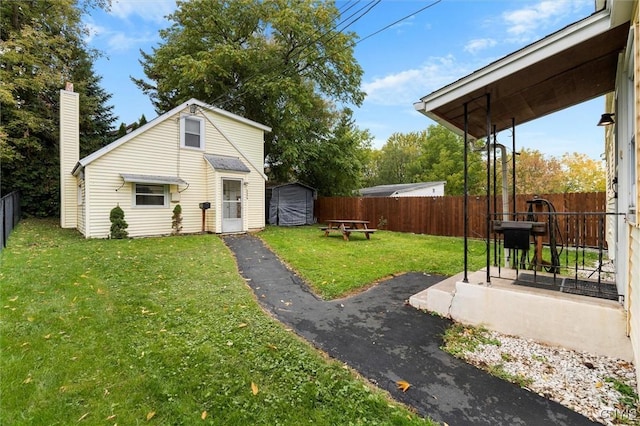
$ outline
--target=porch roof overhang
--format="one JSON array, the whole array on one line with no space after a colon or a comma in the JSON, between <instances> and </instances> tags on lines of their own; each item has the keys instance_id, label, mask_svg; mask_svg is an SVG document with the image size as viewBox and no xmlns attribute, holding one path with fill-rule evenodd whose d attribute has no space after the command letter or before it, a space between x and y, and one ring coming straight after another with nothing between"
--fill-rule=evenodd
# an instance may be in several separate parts
<instances>
[{"instance_id":1,"label":"porch roof overhang","mask_svg":"<svg viewBox=\"0 0 640 426\"><path fill-rule=\"evenodd\" d=\"M239 158L219 155L204 154L204 158L211 166L215 170L222 171L226 171L248 173L251 171Z\"/></svg>"},{"instance_id":2,"label":"porch roof overhang","mask_svg":"<svg viewBox=\"0 0 640 426\"><path fill-rule=\"evenodd\" d=\"M471 140L487 136L487 114L490 113L491 126L498 132L512 127L512 123L519 125L605 94L614 90L618 55L625 46L629 29L629 22L612 27L609 11L605 9L566 27L422 98L414 106L416 110L458 134L464 134L465 124L464 104L467 104L467 133ZM489 95L490 102L488 111L486 95ZM598 117L593 117L595 126Z\"/></svg>"},{"instance_id":3,"label":"porch roof overhang","mask_svg":"<svg viewBox=\"0 0 640 426\"><path fill-rule=\"evenodd\" d=\"M146 175L121 173L121 176L126 184L127 183L154 184L183 185L187 185L187 182L180 177L170 176Z\"/></svg>"}]
</instances>

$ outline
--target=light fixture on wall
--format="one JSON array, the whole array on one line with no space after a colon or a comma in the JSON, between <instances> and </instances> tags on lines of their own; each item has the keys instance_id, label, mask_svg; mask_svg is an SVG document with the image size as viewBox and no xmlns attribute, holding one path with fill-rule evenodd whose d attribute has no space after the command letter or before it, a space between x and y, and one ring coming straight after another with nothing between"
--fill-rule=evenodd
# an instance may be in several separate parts
<instances>
[{"instance_id":1,"label":"light fixture on wall","mask_svg":"<svg viewBox=\"0 0 640 426\"><path fill-rule=\"evenodd\" d=\"M597 126L605 126L610 125L615 123L614 118L613 120L614 113L605 113L603 114L602 114Z\"/></svg>"},{"instance_id":2,"label":"light fixture on wall","mask_svg":"<svg viewBox=\"0 0 640 426\"><path fill-rule=\"evenodd\" d=\"M189 107L190 113L195 114L196 112L197 105L195 104L191 104Z\"/></svg>"}]
</instances>

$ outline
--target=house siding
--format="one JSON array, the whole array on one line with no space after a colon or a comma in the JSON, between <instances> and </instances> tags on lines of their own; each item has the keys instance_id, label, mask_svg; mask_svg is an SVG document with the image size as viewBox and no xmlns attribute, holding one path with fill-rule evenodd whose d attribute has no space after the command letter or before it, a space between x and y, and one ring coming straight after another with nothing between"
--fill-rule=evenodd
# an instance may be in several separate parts
<instances>
[{"instance_id":1,"label":"house siding","mask_svg":"<svg viewBox=\"0 0 640 426\"><path fill-rule=\"evenodd\" d=\"M247 126L240 126L228 117L213 115L207 126L207 133L209 129L217 135L213 142L217 145L212 149L206 148L209 153L238 157L240 151L243 155L239 158L253 173L231 173L227 171L218 172L213 177L214 182L215 194L222 194L222 178L235 179L241 179L247 183L243 190L244 226L245 230L255 230L265 228L264 208L261 212L254 206L259 205L264 207L265 180L263 176L264 148L264 143L256 144L256 140L263 141L264 137L262 130ZM215 229L220 230L222 225L221 210L222 198L216 198L216 212Z\"/></svg>"},{"instance_id":2,"label":"house siding","mask_svg":"<svg viewBox=\"0 0 640 426\"><path fill-rule=\"evenodd\" d=\"M637 375L638 383L640 383L640 371L637 370L640 365L640 271L640 227L634 226L630 226L629 251L629 273L627 299L628 297L628 320L630 336L634 350L636 371Z\"/></svg>"},{"instance_id":3,"label":"house siding","mask_svg":"<svg viewBox=\"0 0 640 426\"><path fill-rule=\"evenodd\" d=\"M60 90L60 181L60 223L62 228L76 228L78 223L77 207L77 182L71 171L79 159L79 94L71 90Z\"/></svg>"},{"instance_id":4,"label":"house siding","mask_svg":"<svg viewBox=\"0 0 640 426\"><path fill-rule=\"evenodd\" d=\"M112 150L96 158L85 167L85 173L93 178L86 180L87 200L84 206L90 214L86 218L85 236L90 237L106 238L110 232L109 212L118 205L124 210L129 236L136 237L171 234L172 210L179 201L182 208L182 233L194 233L202 231L202 211L198 204L209 201L213 206L206 213L205 231L221 233L220 209L221 175L212 169L204 157L205 153L238 157L251 169L251 173L242 173L239 177L248 181L247 188L264 188L264 179L257 168L249 163L262 165L263 141L263 131L201 108L196 115L205 117L205 151L180 147L180 115L187 111L179 111ZM135 207L133 196L134 183L124 183L121 173L179 177L189 185L169 185L169 204L165 207ZM251 195L244 200L245 210L245 229L264 227L264 204L259 202L265 199L252 195L259 189L249 189ZM217 128L224 129L226 137L219 132ZM178 201L173 202L171 192ZM230 173L236 178L240 174Z\"/></svg>"},{"instance_id":5,"label":"house siding","mask_svg":"<svg viewBox=\"0 0 640 426\"><path fill-rule=\"evenodd\" d=\"M86 214L86 197L85 184L85 180L78 178L78 185L80 189L81 202L77 207L77 212L78 218L77 229L83 234L85 234L86 226L85 220Z\"/></svg>"},{"instance_id":6,"label":"house siding","mask_svg":"<svg viewBox=\"0 0 640 426\"><path fill-rule=\"evenodd\" d=\"M629 288L627 296L628 300L628 318L632 345L634 349L637 383L640 383L640 218L636 210L636 223L629 226ZM636 176L636 186L637 190L635 204L637 210L640 206L640 91L640 12L636 1L632 20L634 33L633 53L634 57L634 88L635 122L633 126L636 144L635 164Z\"/></svg>"}]
</instances>

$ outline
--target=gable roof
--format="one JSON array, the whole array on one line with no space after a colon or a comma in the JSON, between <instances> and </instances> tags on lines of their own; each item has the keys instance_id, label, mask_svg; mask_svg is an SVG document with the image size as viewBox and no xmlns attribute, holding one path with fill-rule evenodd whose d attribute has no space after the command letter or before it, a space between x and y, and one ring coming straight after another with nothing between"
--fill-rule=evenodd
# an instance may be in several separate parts
<instances>
[{"instance_id":1,"label":"gable roof","mask_svg":"<svg viewBox=\"0 0 640 426\"><path fill-rule=\"evenodd\" d=\"M458 134L464 134L465 122L464 108L466 103L468 134L473 138L484 138L487 133L487 114L498 132L512 127L512 120L518 125L605 94L614 90L618 54L625 46L629 29L628 22L621 23L623 18L630 19L623 13L617 13L613 20L610 9L605 9L589 16L511 54L424 97L414 105L415 109ZM622 2L614 2L613 6L623 9ZM486 95L490 101L488 110Z\"/></svg>"},{"instance_id":2,"label":"gable roof","mask_svg":"<svg viewBox=\"0 0 640 426\"><path fill-rule=\"evenodd\" d=\"M159 116L142 126L87 156L79 160L71 174L77 174L79 170L85 167L92 162L122 145L139 135L165 121L179 112L185 109L191 105L196 105L202 108L244 124L251 126L268 133L273 129L264 125L210 105L196 99L192 98Z\"/></svg>"},{"instance_id":3,"label":"gable roof","mask_svg":"<svg viewBox=\"0 0 640 426\"><path fill-rule=\"evenodd\" d=\"M359 189L359 191L362 196L372 196L387 197L396 194L408 192L420 189L423 189L446 184L446 181L437 181L433 182L425 182L417 183L397 184L381 185Z\"/></svg>"}]
</instances>

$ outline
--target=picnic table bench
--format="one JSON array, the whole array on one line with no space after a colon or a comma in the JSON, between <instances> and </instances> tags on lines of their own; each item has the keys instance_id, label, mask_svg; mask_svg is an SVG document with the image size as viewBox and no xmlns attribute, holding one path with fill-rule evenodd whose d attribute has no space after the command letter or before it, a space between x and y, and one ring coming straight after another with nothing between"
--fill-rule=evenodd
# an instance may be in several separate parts
<instances>
[{"instance_id":1,"label":"picnic table bench","mask_svg":"<svg viewBox=\"0 0 640 426\"><path fill-rule=\"evenodd\" d=\"M349 237L351 233L363 233L367 239L370 239L370 234L374 233L377 229L368 228L369 221L349 219L335 219L326 221L326 226L320 227L320 228L327 237L331 232L338 232L342 234L345 241L349 241Z\"/></svg>"}]
</instances>

